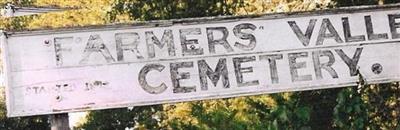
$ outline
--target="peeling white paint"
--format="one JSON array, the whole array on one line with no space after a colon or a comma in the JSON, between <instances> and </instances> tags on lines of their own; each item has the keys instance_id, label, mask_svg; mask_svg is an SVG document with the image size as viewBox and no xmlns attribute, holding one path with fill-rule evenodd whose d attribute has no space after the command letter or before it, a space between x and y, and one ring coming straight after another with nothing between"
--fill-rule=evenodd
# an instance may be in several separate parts
<instances>
[{"instance_id":1,"label":"peeling white paint","mask_svg":"<svg viewBox=\"0 0 400 130\"><path fill-rule=\"evenodd\" d=\"M166 24L160 27L153 22L129 26L128 25L59 30L18 32L9 33L7 40L2 42L5 52L7 76L8 115L12 117L114 108L220 98L243 96L291 91L299 91L341 87L355 85L361 76L369 83L400 81L400 57L398 53L400 45L399 9L390 7L360 9L311 13L283 15L275 18L276 14L256 17L224 18L211 18L164 21L158 22Z\"/></svg>"}]
</instances>

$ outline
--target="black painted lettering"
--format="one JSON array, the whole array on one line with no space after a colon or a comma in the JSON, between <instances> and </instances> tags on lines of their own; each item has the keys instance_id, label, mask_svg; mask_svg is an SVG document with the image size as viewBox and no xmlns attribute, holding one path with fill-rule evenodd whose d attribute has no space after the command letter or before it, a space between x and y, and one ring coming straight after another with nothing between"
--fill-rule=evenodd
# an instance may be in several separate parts
<instances>
[{"instance_id":1,"label":"black painted lettering","mask_svg":"<svg viewBox=\"0 0 400 130\"><path fill-rule=\"evenodd\" d=\"M227 40L229 33L226 27L213 27L211 28L207 28L208 44L210 53L216 53L215 46L216 45L222 45L227 51L228 52L232 52L234 51L232 47L229 44ZM214 37L214 31L218 31L222 33L223 34L222 38L216 40Z\"/></svg>"},{"instance_id":2,"label":"black painted lettering","mask_svg":"<svg viewBox=\"0 0 400 130\"><path fill-rule=\"evenodd\" d=\"M158 64L148 64L142 68L139 74L138 79L139 83L143 89L147 92L151 94L159 94L163 92L167 89L167 87L164 82L160 85L156 87L149 85L146 79L148 73L153 70L157 70L159 72L163 71L165 67L164 65Z\"/></svg>"},{"instance_id":3,"label":"black painted lettering","mask_svg":"<svg viewBox=\"0 0 400 130\"><path fill-rule=\"evenodd\" d=\"M260 60L268 60L269 62L270 73L271 79L273 84L275 84L279 83L279 78L277 68L276 60L280 60L284 57L283 56L282 54L275 54L271 55L262 55L260 56Z\"/></svg>"},{"instance_id":4,"label":"black painted lettering","mask_svg":"<svg viewBox=\"0 0 400 130\"><path fill-rule=\"evenodd\" d=\"M390 28L392 36L392 39L396 39L400 38L400 33L398 32L398 28L400 28L400 14L390 14L388 15ZM398 22L395 21L398 20Z\"/></svg>"},{"instance_id":5,"label":"black painted lettering","mask_svg":"<svg viewBox=\"0 0 400 130\"><path fill-rule=\"evenodd\" d=\"M87 64L87 63L89 60L90 55L95 52L97 53L101 53L104 58L106 59L107 63L114 62L115 60L110 53L108 49L105 45L103 41L100 36L101 35L95 34L94 35L90 35L89 39L85 48L82 59L81 58L80 64Z\"/></svg>"},{"instance_id":6,"label":"black painted lettering","mask_svg":"<svg viewBox=\"0 0 400 130\"><path fill-rule=\"evenodd\" d=\"M375 34L373 28L372 19L371 21L371 16L367 15L369 16L366 16L364 17L365 21L366 28L367 32L368 40L375 40L388 39L388 35L387 33Z\"/></svg>"},{"instance_id":7,"label":"black painted lettering","mask_svg":"<svg viewBox=\"0 0 400 130\"><path fill-rule=\"evenodd\" d=\"M170 66L171 79L173 87L173 93L184 93L195 92L196 90L196 86L181 86L180 84L180 80L185 79L190 79L190 73L188 72L179 72L178 69L181 68L192 68L193 66L193 62L178 62L176 63L171 63Z\"/></svg>"},{"instance_id":8,"label":"black painted lettering","mask_svg":"<svg viewBox=\"0 0 400 130\"><path fill-rule=\"evenodd\" d=\"M205 60L199 60L198 63L199 75L201 87L202 90L208 90L207 76L210 80L211 80L214 86L216 86L221 76L222 78L223 89L224 88L229 88L230 86L228 75L228 72L225 58L221 58L216 66L216 67L215 71L212 70Z\"/></svg>"},{"instance_id":9,"label":"black painted lettering","mask_svg":"<svg viewBox=\"0 0 400 130\"><path fill-rule=\"evenodd\" d=\"M343 43L343 41L340 37L338 33L328 18L324 18L322 22L318 37L317 36L317 40L316 45L323 45L324 40L330 38L328 39L332 38L338 43ZM329 31L329 33L326 32Z\"/></svg>"},{"instance_id":10,"label":"black painted lettering","mask_svg":"<svg viewBox=\"0 0 400 130\"><path fill-rule=\"evenodd\" d=\"M299 58L308 57L308 53L306 52L300 52L298 53L289 53L288 56L290 70L292 82L304 81L308 81L312 80L312 76L310 75L299 75L297 70L302 68L306 68L306 62L297 62L296 59Z\"/></svg>"},{"instance_id":11,"label":"black painted lettering","mask_svg":"<svg viewBox=\"0 0 400 130\"><path fill-rule=\"evenodd\" d=\"M140 38L138 34L138 33L133 32L129 32L127 33L119 33L115 34L116 45L117 55L117 60L120 61L124 61L124 51L131 51L136 55L137 59L143 59L143 56L141 55L139 49L138 51L138 46L140 42Z\"/></svg>"},{"instance_id":12,"label":"black painted lettering","mask_svg":"<svg viewBox=\"0 0 400 130\"><path fill-rule=\"evenodd\" d=\"M335 50L337 53L346 64L348 67L350 71L350 76L357 76L358 74L357 68L359 59L360 59L360 56L362 52L363 48L357 48L355 53L352 58L351 58L344 53L342 49L335 49Z\"/></svg>"},{"instance_id":13,"label":"black painted lettering","mask_svg":"<svg viewBox=\"0 0 400 130\"><path fill-rule=\"evenodd\" d=\"M168 29L166 30L165 30L160 42L156 36L154 35L153 31L146 31L145 33L146 35L147 47L149 58L154 58L155 56L155 45L157 45L161 50L167 43L168 48L168 52L169 56L175 56L175 48L174 43L172 30Z\"/></svg>"},{"instance_id":14,"label":"black painted lettering","mask_svg":"<svg viewBox=\"0 0 400 130\"><path fill-rule=\"evenodd\" d=\"M233 30L234 35L239 38L244 40L248 40L250 41L249 44L246 45L238 42L235 42L234 46L242 50L249 51L253 50L256 46L256 37L252 34L243 32L243 30L245 30L249 29L253 31L256 29L256 26L250 23L241 23L243 24L236 25Z\"/></svg>"},{"instance_id":15,"label":"black painted lettering","mask_svg":"<svg viewBox=\"0 0 400 130\"><path fill-rule=\"evenodd\" d=\"M308 46L310 42L311 37L316 23L317 21L317 19L311 19L305 33L304 34L296 23L295 21L288 21L288 23L292 29L295 34L296 34L297 38L301 41L304 46Z\"/></svg>"},{"instance_id":16,"label":"black painted lettering","mask_svg":"<svg viewBox=\"0 0 400 130\"><path fill-rule=\"evenodd\" d=\"M336 72L331 66L335 63L335 59L333 53L331 51L327 50L323 51L319 50L320 51L316 51L312 52L313 57L314 67L317 80L318 79L323 79L322 73L322 69L326 70L333 78L338 78L338 74ZM321 63L320 61L320 57L322 57L325 56L329 58L327 63Z\"/></svg>"},{"instance_id":17,"label":"black painted lettering","mask_svg":"<svg viewBox=\"0 0 400 130\"><path fill-rule=\"evenodd\" d=\"M58 66L62 66L63 64L63 56L62 52L64 51L68 51L71 49L62 48L65 47L61 45L65 44L63 45L70 43L72 43L73 39L73 37L58 37L54 38L54 44L56 60L56 65Z\"/></svg>"},{"instance_id":18,"label":"black painted lettering","mask_svg":"<svg viewBox=\"0 0 400 130\"><path fill-rule=\"evenodd\" d=\"M197 45L199 44L197 39L193 39L189 40L187 39L187 35L200 35L201 33L201 32L200 28L191 28L187 29L181 29L180 32L180 37L182 49L183 56L190 55L201 55L205 52L203 52L203 48L196 48L196 44Z\"/></svg>"},{"instance_id":19,"label":"black painted lettering","mask_svg":"<svg viewBox=\"0 0 400 130\"><path fill-rule=\"evenodd\" d=\"M242 68L242 63L251 62L256 60L256 57L254 56L250 56L252 57L239 57L233 58L233 64L234 64L236 80L239 87L248 86L252 86L260 84L258 80L248 81L244 81L243 76L244 73L252 73L253 71L253 67L248 67Z\"/></svg>"},{"instance_id":20,"label":"black painted lettering","mask_svg":"<svg viewBox=\"0 0 400 130\"><path fill-rule=\"evenodd\" d=\"M359 42L364 41L366 40L364 35L352 36L349 22L348 17L343 17L342 20L343 29L344 33L345 41L348 42Z\"/></svg>"}]
</instances>

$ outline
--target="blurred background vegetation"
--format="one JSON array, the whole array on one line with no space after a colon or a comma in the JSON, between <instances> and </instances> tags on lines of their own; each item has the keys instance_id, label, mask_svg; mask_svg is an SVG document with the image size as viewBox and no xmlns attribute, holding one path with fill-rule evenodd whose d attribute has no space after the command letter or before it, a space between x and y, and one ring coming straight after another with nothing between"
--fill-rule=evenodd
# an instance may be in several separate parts
<instances>
[{"instance_id":1,"label":"blurred background vegetation","mask_svg":"<svg viewBox=\"0 0 400 130\"><path fill-rule=\"evenodd\" d=\"M109 130L113 129L124 130L125 128L146 129L204 129L221 130L225 129L240 130L256 130L260 129L273 130L289 129L296 130L317 129L372 130L400 130L400 91L399 82L383 84L363 84L341 88L300 92L294 92L224 99L188 102L183 103L103 110L89 112L85 119L74 129L99 130ZM131 23L137 21L171 19L226 15L239 15L299 11L308 11L349 6L386 4L400 2L399 0L18 0L12 1L0 0L0 5L10 2L19 6L24 6L74 8L80 8L76 10L71 10L38 15L10 18L0 18L0 28L7 30L27 30L49 28L71 27L117 23ZM9 130L40 130L50 129L47 116L15 118L6 118L4 98L0 98L0 129Z\"/></svg>"}]
</instances>

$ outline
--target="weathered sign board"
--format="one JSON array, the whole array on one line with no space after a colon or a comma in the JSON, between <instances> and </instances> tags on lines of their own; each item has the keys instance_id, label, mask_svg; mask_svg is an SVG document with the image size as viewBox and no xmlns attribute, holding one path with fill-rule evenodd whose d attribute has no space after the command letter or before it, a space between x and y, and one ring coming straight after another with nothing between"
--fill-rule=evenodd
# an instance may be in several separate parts
<instances>
[{"instance_id":1,"label":"weathered sign board","mask_svg":"<svg viewBox=\"0 0 400 130\"><path fill-rule=\"evenodd\" d=\"M400 81L400 5L391 6L351 8L323 11L286 14L277 14L257 16L219 17L148 22L129 25L114 25L99 27L33 31L7 33L7 37L3 35L2 43L6 62L8 115L12 117L70 112L177 102L242 96L291 91L311 90L356 85L361 76L367 83L378 83Z\"/></svg>"}]
</instances>

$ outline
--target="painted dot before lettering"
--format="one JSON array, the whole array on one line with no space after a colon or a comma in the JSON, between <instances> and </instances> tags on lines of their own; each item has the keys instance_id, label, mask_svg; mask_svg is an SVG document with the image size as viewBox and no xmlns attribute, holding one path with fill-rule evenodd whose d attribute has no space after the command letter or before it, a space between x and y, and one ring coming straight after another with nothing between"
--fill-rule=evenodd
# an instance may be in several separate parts
<instances>
[{"instance_id":1,"label":"painted dot before lettering","mask_svg":"<svg viewBox=\"0 0 400 130\"><path fill-rule=\"evenodd\" d=\"M373 64L371 68L372 72L376 74L380 74L383 70L383 68L381 64L377 63Z\"/></svg>"},{"instance_id":2,"label":"painted dot before lettering","mask_svg":"<svg viewBox=\"0 0 400 130\"><path fill-rule=\"evenodd\" d=\"M50 40L45 40L44 42L45 46L50 46Z\"/></svg>"}]
</instances>

